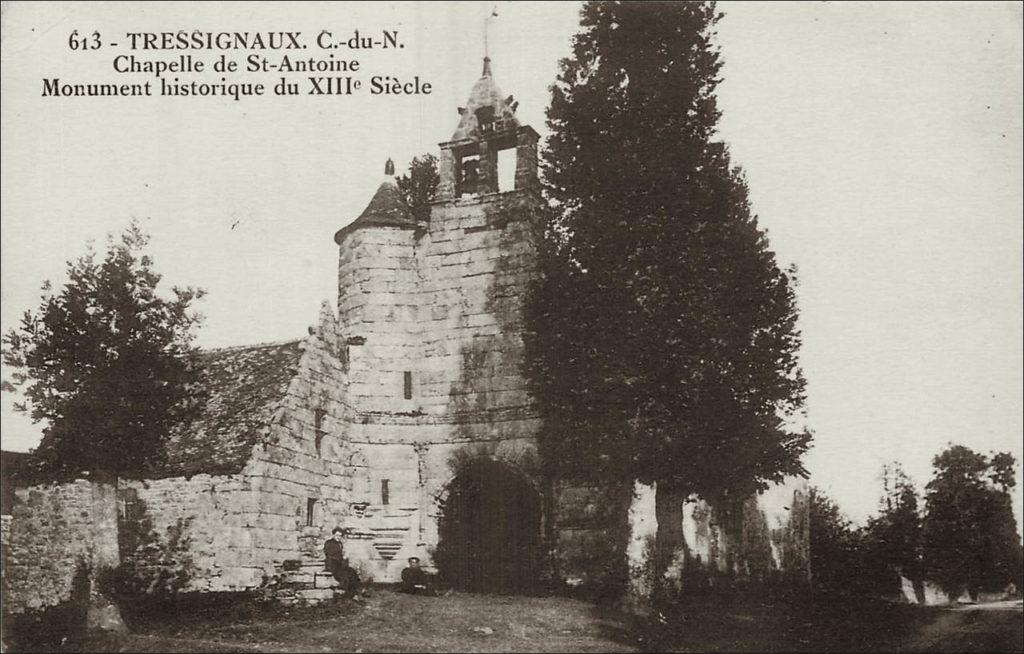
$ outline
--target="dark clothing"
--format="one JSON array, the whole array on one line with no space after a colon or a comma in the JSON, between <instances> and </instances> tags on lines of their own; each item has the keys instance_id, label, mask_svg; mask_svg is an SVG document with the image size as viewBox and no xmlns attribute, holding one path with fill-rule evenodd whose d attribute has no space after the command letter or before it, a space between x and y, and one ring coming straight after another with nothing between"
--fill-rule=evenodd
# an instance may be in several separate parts
<instances>
[{"instance_id":1,"label":"dark clothing","mask_svg":"<svg viewBox=\"0 0 1024 654\"><path fill-rule=\"evenodd\" d=\"M361 582L357 572L352 568L347 566L342 567L338 566L330 569L330 571L337 582L339 583L340 589L345 591L352 595L356 595L360 592Z\"/></svg>"},{"instance_id":2,"label":"dark clothing","mask_svg":"<svg viewBox=\"0 0 1024 654\"><path fill-rule=\"evenodd\" d=\"M349 564L345 557L341 543L332 538L324 543L325 566L339 584L342 589L354 595L359 592L361 582L357 573Z\"/></svg>"},{"instance_id":3,"label":"dark clothing","mask_svg":"<svg viewBox=\"0 0 1024 654\"><path fill-rule=\"evenodd\" d=\"M333 538L329 538L325 543L323 547L325 557L328 568L330 568L332 563L343 562L347 565L344 555L343 547L341 543Z\"/></svg>"},{"instance_id":4,"label":"dark clothing","mask_svg":"<svg viewBox=\"0 0 1024 654\"><path fill-rule=\"evenodd\" d=\"M404 593L434 595L432 575L425 572L422 568L406 567L401 574L401 584L400 591Z\"/></svg>"}]
</instances>

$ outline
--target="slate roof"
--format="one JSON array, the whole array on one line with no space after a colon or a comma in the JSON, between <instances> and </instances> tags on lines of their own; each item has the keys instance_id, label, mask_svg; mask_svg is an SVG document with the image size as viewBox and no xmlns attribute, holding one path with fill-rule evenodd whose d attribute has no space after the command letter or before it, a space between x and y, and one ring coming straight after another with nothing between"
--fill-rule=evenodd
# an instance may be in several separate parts
<instances>
[{"instance_id":1,"label":"slate roof","mask_svg":"<svg viewBox=\"0 0 1024 654\"><path fill-rule=\"evenodd\" d=\"M202 351L199 355L201 367L194 395L200 402L197 415L171 429L167 444L167 463L153 477L193 476L199 474L223 475L239 473L251 457L253 447L266 432L287 393L288 387L298 368L302 339L291 341L231 347ZM0 490L5 508L13 487L55 480L32 467L32 454L4 450L0 455Z\"/></svg>"},{"instance_id":2,"label":"slate roof","mask_svg":"<svg viewBox=\"0 0 1024 654\"><path fill-rule=\"evenodd\" d=\"M289 383L296 373L301 352L299 340L271 343L208 350L199 354L202 365L198 392L206 398L197 416L173 429L167 444L168 466L163 476L239 473L248 460L254 446L267 429L286 394Z\"/></svg>"},{"instance_id":3,"label":"slate roof","mask_svg":"<svg viewBox=\"0 0 1024 654\"><path fill-rule=\"evenodd\" d=\"M356 220L339 230L335 235L335 242L339 244L346 234L353 230L361 227L378 226L409 228L417 228L417 223L410 209L392 176L388 176L380 185L367 206ZM389 158L385 174L394 173L393 166Z\"/></svg>"},{"instance_id":4,"label":"slate roof","mask_svg":"<svg viewBox=\"0 0 1024 654\"><path fill-rule=\"evenodd\" d=\"M480 135L479 126L479 117L481 108L490 120L501 121L504 130L520 127L514 112L514 107L510 102L511 96L506 97L496 85L492 75L489 58L485 58L483 68L482 75L474 85L471 91L464 111L461 110L461 117L458 125L450 140L456 141L468 138L478 139Z\"/></svg>"}]
</instances>

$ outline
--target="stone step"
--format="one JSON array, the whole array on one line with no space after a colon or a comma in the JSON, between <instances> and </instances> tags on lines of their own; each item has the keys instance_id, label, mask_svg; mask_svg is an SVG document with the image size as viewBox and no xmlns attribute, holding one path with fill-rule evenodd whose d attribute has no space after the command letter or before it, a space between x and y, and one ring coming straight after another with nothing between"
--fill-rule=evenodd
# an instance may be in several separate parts
<instances>
[{"instance_id":1,"label":"stone step","mask_svg":"<svg viewBox=\"0 0 1024 654\"><path fill-rule=\"evenodd\" d=\"M321 557L304 559L297 565L290 566L286 570L284 565L278 564L276 568L279 574L284 574L302 572L310 572L326 570L325 559Z\"/></svg>"},{"instance_id":2,"label":"stone step","mask_svg":"<svg viewBox=\"0 0 1024 654\"><path fill-rule=\"evenodd\" d=\"M336 589L340 587L338 583L330 573L323 573L325 574L320 574L315 577L314 584L315 588L320 588L322 589L327 588Z\"/></svg>"},{"instance_id":3,"label":"stone step","mask_svg":"<svg viewBox=\"0 0 1024 654\"><path fill-rule=\"evenodd\" d=\"M330 572L325 570L321 566L316 568L307 570L302 570L295 572L287 572L280 574L278 582L279 586L317 588L333 588L338 587L338 583Z\"/></svg>"},{"instance_id":4,"label":"stone step","mask_svg":"<svg viewBox=\"0 0 1024 654\"><path fill-rule=\"evenodd\" d=\"M285 584L292 584L313 583L315 576L315 572L287 572L280 575L280 583Z\"/></svg>"},{"instance_id":5,"label":"stone step","mask_svg":"<svg viewBox=\"0 0 1024 654\"><path fill-rule=\"evenodd\" d=\"M393 519L408 520L409 518L417 509L413 508L414 509L403 509L382 511L372 510L367 510L363 515L361 520L383 519Z\"/></svg>"},{"instance_id":6,"label":"stone step","mask_svg":"<svg viewBox=\"0 0 1024 654\"><path fill-rule=\"evenodd\" d=\"M336 595L334 589L308 589L295 592L295 598L302 601L313 602L335 599Z\"/></svg>"}]
</instances>

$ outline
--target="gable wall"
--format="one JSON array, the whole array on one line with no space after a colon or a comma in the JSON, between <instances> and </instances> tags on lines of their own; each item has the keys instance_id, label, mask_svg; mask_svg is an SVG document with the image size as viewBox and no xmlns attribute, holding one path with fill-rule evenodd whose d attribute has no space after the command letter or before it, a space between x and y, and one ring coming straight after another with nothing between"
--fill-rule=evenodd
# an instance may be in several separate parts
<instances>
[{"instance_id":1,"label":"gable wall","mask_svg":"<svg viewBox=\"0 0 1024 654\"><path fill-rule=\"evenodd\" d=\"M339 357L337 328L329 308L325 308L315 330L303 343L304 350L286 394L244 468L236 475L182 477L121 483L123 488L133 488L139 504L133 526L138 538L147 534L163 549L173 548L174 571L182 571L189 579L186 590L219 591L252 589L270 580L283 560L319 554L325 535L345 518L350 490L349 457L345 439L345 406L342 401L346 386L343 362ZM316 450L315 409L324 408L320 454ZM316 499L313 526L306 526L307 499Z\"/></svg>"}]
</instances>

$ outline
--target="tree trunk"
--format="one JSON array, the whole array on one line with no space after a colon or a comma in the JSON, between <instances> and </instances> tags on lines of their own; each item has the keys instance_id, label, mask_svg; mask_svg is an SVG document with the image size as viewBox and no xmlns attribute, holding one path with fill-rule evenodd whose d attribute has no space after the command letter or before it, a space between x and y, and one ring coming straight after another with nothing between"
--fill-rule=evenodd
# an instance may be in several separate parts
<instances>
[{"instance_id":1,"label":"tree trunk","mask_svg":"<svg viewBox=\"0 0 1024 654\"><path fill-rule=\"evenodd\" d=\"M656 486L635 481L628 513L629 535L626 552L628 565L629 581L625 603L625 608L635 613L647 612L651 596L653 578L651 569L652 555L657 529L657 523L655 503Z\"/></svg>"},{"instance_id":2,"label":"tree trunk","mask_svg":"<svg viewBox=\"0 0 1024 654\"><path fill-rule=\"evenodd\" d=\"M678 591L684 558L685 542L683 531L683 515L682 508L685 498L684 493L660 483L657 488L656 497L657 541L655 564L653 568L655 588Z\"/></svg>"}]
</instances>

